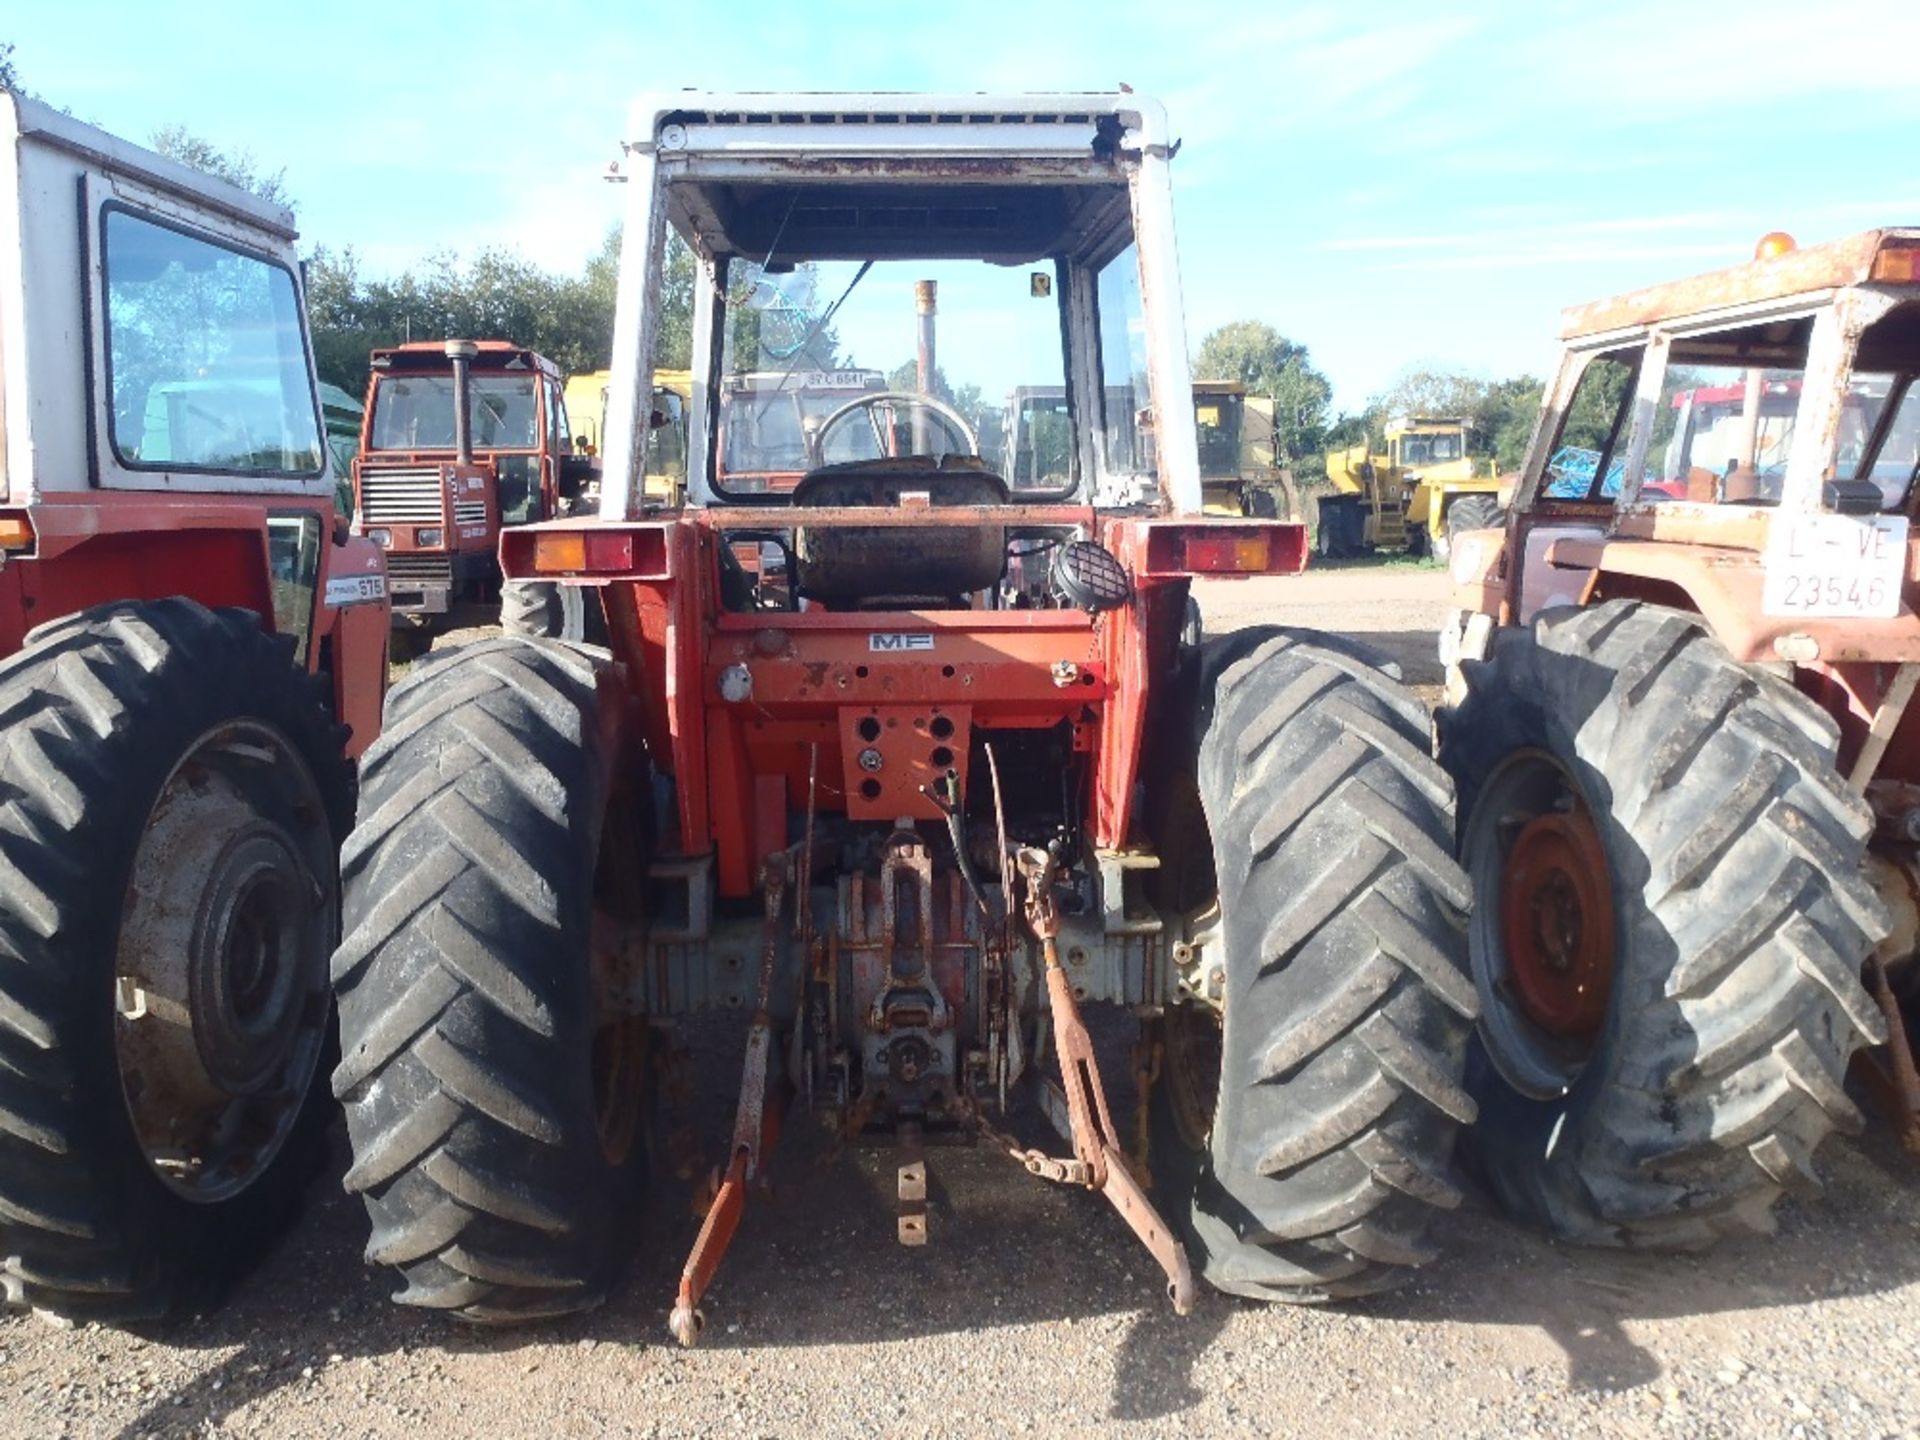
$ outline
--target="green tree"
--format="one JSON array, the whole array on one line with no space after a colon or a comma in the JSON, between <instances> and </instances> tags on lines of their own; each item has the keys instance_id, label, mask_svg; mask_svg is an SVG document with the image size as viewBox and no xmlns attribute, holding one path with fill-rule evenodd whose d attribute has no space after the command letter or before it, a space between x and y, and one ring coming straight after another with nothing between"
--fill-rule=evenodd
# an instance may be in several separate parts
<instances>
[{"instance_id":1,"label":"green tree","mask_svg":"<svg viewBox=\"0 0 1920 1440\"><path fill-rule=\"evenodd\" d=\"M1357 443L1361 433L1380 444L1386 421L1399 416L1457 417L1466 420L1473 431L1472 454L1489 457L1497 472L1513 471L1523 462L1544 389L1537 377L1523 375L1493 382L1469 372L1422 367L1404 372L1387 390L1373 398L1349 428L1345 444Z\"/></svg>"},{"instance_id":2,"label":"green tree","mask_svg":"<svg viewBox=\"0 0 1920 1440\"><path fill-rule=\"evenodd\" d=\"M15 47L12 42L0 42L0 91L7 91L23 95L28 94L20 86L17 68L13 58Z\"/></svg>"},{"instance_id":3,"label":"green tree","mask_svg":"<svg viewBox=\"0 0 1920 1440\"><path fill-rule=\"evenodd\" d=\"M267 201L292 210L297 208L287 186L285 169L267 173L250 151L227 152L176 123L154 130L148 142L162 156L217 177L248 191Z\"/></svg>"},{"instance_id":4,"label":"green tree","mask_svg":"<svg viewBox=\"0 0 1920 1440\"><path fill-rule=\"evenodd\" d=\"M1320 449L1324 442L1332 391L1330 383L1312 364L1306 347L1291 341L1263 321L1234 321L1215 329L1204 338L1194 362L1194 378L1241 381L1250 392L1271 397L1274 403L1276 451L1296 462Z\"/></svg>"},{"instance_id":5,"label":"green tree","mask_svg":"<svg viewBox=\"0 0 1920 1440\"><path fill-rule=\"evenodd\" d=\"M973 383L952 386L943 367L936 365L931 394L959 412L975 433L982 455L994 464L1002 463L1004 445L1002 416L998 408L987 401L980 386ZM908 359L887 372L887 389L899 392L917 393L919 389L917 359Z\"/></svg>"},{"instance_id":6,"label":"green tree","mask_svg":"<svg viewBox=\"0 0 1920 1440\"><path fill-rule=\"evenodd\" d=\"M1536 377L1524 375L1490 384L1472 414L1479 442L1491 451L1496 473L1515 471L1522 465L1543 397L1544 386Z\"/></svg>"}]
</instances>

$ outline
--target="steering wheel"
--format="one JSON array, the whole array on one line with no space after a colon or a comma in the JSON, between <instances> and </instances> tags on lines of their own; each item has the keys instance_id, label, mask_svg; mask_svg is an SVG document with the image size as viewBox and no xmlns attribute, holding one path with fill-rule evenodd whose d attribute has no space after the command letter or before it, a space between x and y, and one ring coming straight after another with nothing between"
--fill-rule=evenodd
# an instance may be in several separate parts
<instances>
[{"instance_id":1,"label":"steering wheel","mask_svg":"<svg viewBox=\"0 0 1920 1440\"><path fill-rule=\"evenodd\" d=\"M939 420L964 453L976 457L980 454L977 436L962 415L951 406L931 396L915 392L877 391L860 395L840 406L825 417L810 438L811 462L816 467L824 463L828 436L835 426L858 412L866 411L879 451L890 458L890 423L883 424L879 412L882 406L915 406L923 408Z\"/></svg>"}]
</instances>

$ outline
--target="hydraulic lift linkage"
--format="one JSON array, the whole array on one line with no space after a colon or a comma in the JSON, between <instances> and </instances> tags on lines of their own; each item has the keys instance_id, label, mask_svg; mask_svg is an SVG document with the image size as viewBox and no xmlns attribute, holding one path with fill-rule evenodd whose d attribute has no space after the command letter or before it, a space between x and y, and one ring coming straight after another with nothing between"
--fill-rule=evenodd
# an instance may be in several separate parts
<instances>
[{"instance_id":1,"label":"hydraulic lift linkage","mask_svg":"<svg viewBox=\"0 0 1920 1440\"><path fill-rule=\"evenodd\" d=\"M978 1128L1041 1179L1083 1186L1104 1196L1164 1270L1175 1313L1190 1313L1196 1288L1184 1246L1148 1200L1140 1179L1133 1173L1110 1116L1092 1044L1057 949L1058 921L1052 890L1056 861L1046 850L1021 849L1016 866L1025 886L1025 920L1041 947L1061 1083L1044 1080L1043 1108L1072 1142L1072 1160L1035 1152L988 1128L977 1106L961 1101ZM668 1329L682 1346L695 1345L706 1323L700 1305L739 1226L749 1183L764 1183L785 1102L785 1083L769 1064L775 1043L770 1005L787 877L787 855L771 856L764 872L766 911L756 995L729 1158L683 1271ZM902 1173L902 1202L924 1207L925 1173L916 1124L908 1122L902 1138L909 1152ZM902 1243L925 1243L924 1208L915 1224L902 1223Z\"/></svg>"}]
</instances>

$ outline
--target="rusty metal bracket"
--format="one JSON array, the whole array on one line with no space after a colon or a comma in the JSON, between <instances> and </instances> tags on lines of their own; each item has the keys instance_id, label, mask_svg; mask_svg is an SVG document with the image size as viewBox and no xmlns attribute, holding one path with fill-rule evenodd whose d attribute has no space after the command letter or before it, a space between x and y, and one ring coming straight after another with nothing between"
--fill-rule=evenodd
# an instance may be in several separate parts
<instances>
[{"instance_id":1,"label":"rusty metal bracket","mask_svg":"<svg viewBox=\"0 0 1920 1440\"><path fill-rule=\"evenodd\" d=\"M786 854L769 856L763 875L765 895L765 927L757 984L756 1007L749 1032L729 1161L682 1273L676 1301L669 1318L669 1330L683 1347L695 1345L706 1323L700 1305L734 1237L744 1209L746 1186L755 1180L764 1183L765 1164L779 1133L781 1096L769 1090L769 1061L773 1043L770 1004L780 936L780 922L786 886Z\"/></svg>"},{"instance_id":2,"label":"rusty metal bracket","mask_svg":"<svg viewBox=\"0 0 1920 1440\"><path fill-rule=\"evenodd\" d=\"M1109 1201L1163 1269L1176 1313L1189 1314L1195 1300L1195 1285L1185 1248L1153 1207L1130 1168L1109 1113L1093 1047L1059 957L1057 941L1059 922L1051 891L1055 861L1048 852L1031 848L1020 851L1019 867L1027 888L1026 911L1030 928L1041 943L1056 1043L1064 1085L1065 1107L1075 1153L1075 1165L1084 1169L1085 1183Z\"/></svg>"},{"instance_id":3,"label":"rusty metal bracket","mask_svg":"<svg viewBox=\"0 0 1920 1440\"><path fill-rule=\"evenodd\" d=\"M897 1239L902 1246L921 1247L928 1243L927 1206L927 1167L922 1145L921 1128L917 1122L907 1121L898 1125L897 1138L900 1160L897 1172L898 1220Z\"/></svg>"},{"instance_id":4,"label":"rusty metal bracket","mask_svg":"<svg viewBox=\"0 0 1920 1440\"><path fill-rule=\"evenodd\" d=\"M1863 971L1867 987L1883 1013L1888 1028L1887 1059L1884 1063L1864 1050L1855 1055L1857 1071L1895 1127L1907 1152L1920 1157L1920 1071L1899 998L1895 995L1880 954L1870 956Z\"/></svg>"}]
</instances>

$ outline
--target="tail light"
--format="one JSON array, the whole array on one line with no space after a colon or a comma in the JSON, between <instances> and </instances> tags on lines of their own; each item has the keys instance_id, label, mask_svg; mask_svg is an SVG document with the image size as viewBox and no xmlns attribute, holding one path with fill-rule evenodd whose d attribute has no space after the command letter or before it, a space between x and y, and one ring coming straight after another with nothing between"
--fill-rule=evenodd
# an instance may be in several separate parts
<instances>
[{"instance_id":1,"label":"tail light","mask_svg":"<svg viewBox=\"0 0 1920 1440\"><path fill-rule=\"evenodd\" d=\"M1212 534L1189 534L1185 537L1183 551L1183 568L1198 573L1264 573L1269 566L1271 547L1269 536L1256 531Z\"/></svg>"},{"instance_id":2,"label":"tail light","mask_svg":"<svg viewBox=\"0 0 1920 1440\"><path fill-rule=\"evenodd\" d=\"M1887 283L1920 283L1920 243L1889 242L1876 254L1870 273L1872 281Z\"/></svg>"},{"instance_id":3,"label":"tail light","mask_svg":"<svg viewBox=\"0 0 1920 1440\"><path fill-rule=\"evenodd\" d=\"M15 515L0 516L0 551L18 551L31 549L36 541L31 523L25 516Z\"/></svg>"},{"instance_id":4,"label":"tail light","mask_svg":"<svg viewBox=\"0 0 1920 1440\"><path fill-rule=\"evenodd\" d=\"M1236 576L1295 573L1304 568L1306 557L1306 530L1298 522L1250 521L1153 523L1148 534L1148 574Z\"/></svg>"},{"instance_id":5,"label":"tail light","mask_svg":"<svg viewBox=\"0 0 1920 1440\"><path fill-rule=\"evenodd\" d=\"M663 531L653 528L605 528L595 527L545 529L526 527L506 530L502 535L502 558L508 575L630 576L637 578L661 578L667 573Z\"/></svg>"}]
</instances>

